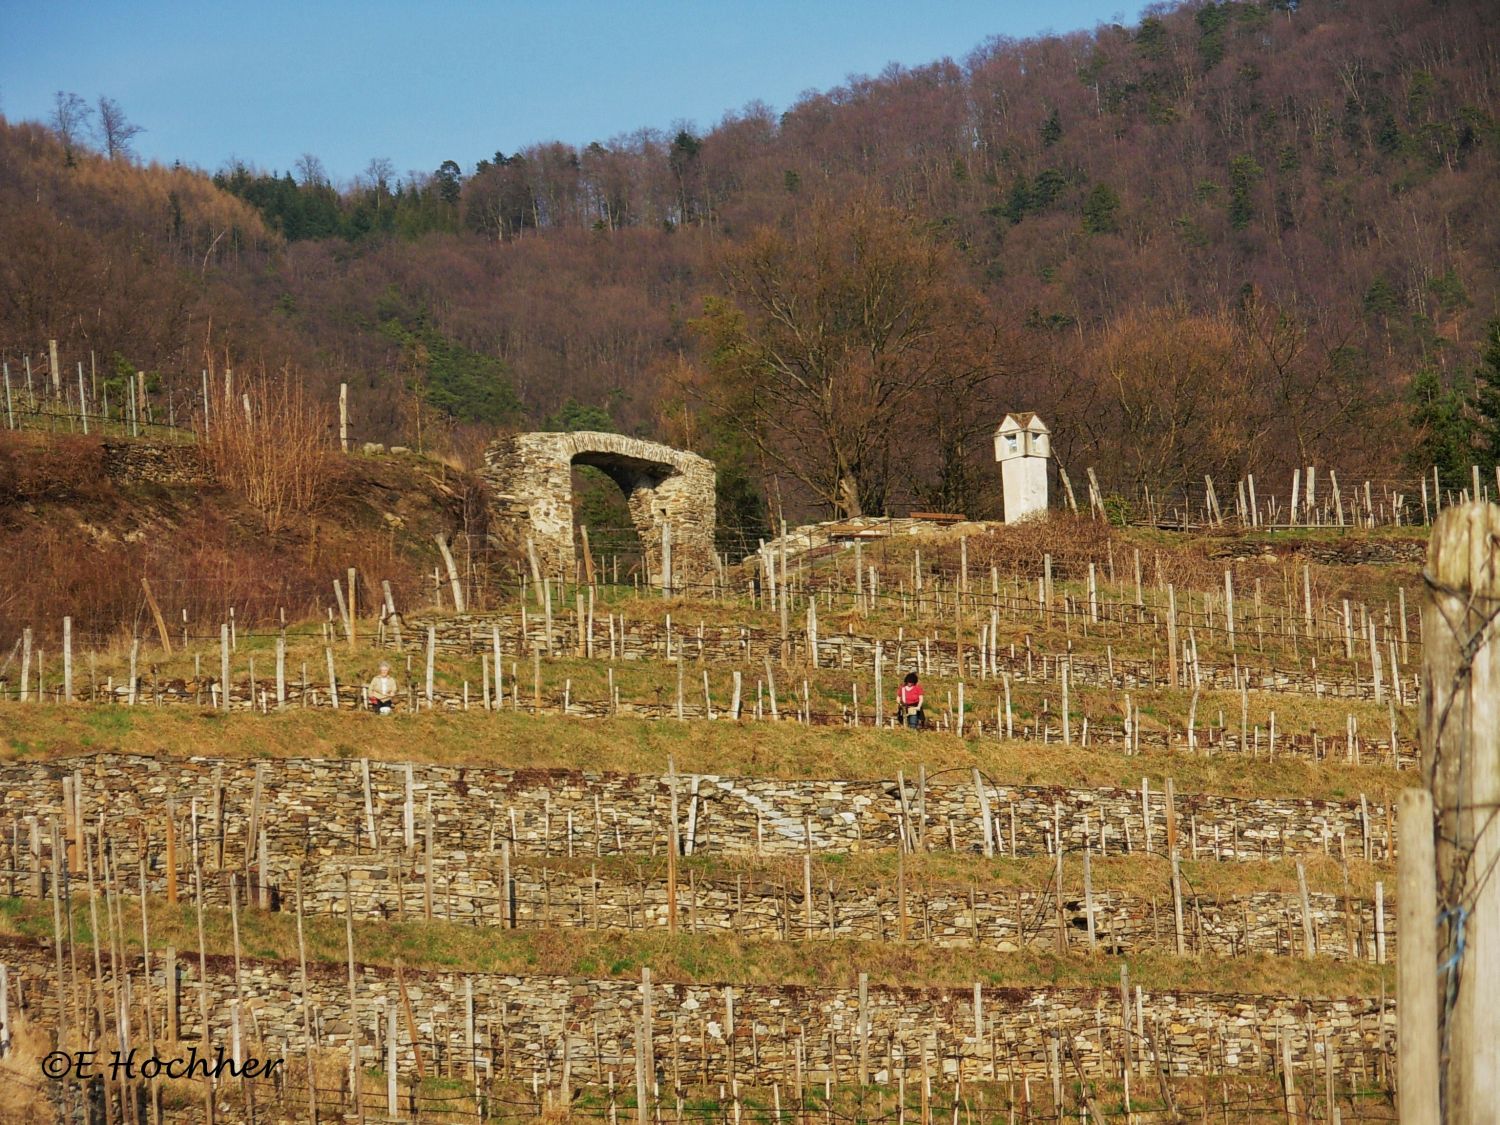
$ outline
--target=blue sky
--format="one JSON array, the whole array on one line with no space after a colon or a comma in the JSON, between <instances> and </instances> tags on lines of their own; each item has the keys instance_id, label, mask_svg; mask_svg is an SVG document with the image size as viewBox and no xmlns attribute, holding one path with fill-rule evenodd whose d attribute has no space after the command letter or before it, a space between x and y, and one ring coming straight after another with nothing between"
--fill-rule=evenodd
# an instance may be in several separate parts
<instances>
[{"instance_id":1,"label":"blue sky","mask_svg":"<svg viewBox=\"0 0 1500 1125\"><path fill-rule=\"evenodd\" d=\"M782 111L803 91L837 85L850 75L879 73L890 61L913 67L947 55L959 60L993 34L1020 37L1138 19L1140 0L1053 0L1045 4L1007 0L769 0L765 2L617 2L570 0L550 3L354 0L255 3L0 0L0 111L10 120L47 119L57 90L114 97L143 132L134 143L140 157L215 169L234 157L266 169L287 170L304 151L317 154L337 181L355 175L374 157L387 157L401 174L455 159L468 173L477 159L546 139L581 144L648 127L666 129L686 120L704 128L756 98Z\"/></svg>"}]
</instances>

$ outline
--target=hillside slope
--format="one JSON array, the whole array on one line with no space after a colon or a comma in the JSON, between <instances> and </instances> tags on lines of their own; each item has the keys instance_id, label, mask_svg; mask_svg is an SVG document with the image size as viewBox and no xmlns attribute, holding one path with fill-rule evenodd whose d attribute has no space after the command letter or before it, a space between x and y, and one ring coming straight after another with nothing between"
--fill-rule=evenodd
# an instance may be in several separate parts
<instances>
[{"instance_id":1,"label":"hillside slope","mask_svg":"<svg viewBox=\"0 0 1500 1125\"><path fill-rule=\"evenodd\" d=\"M724 262L764 224L795 231L815 206L843 207L871 195L892 202L923 235L954 250L952 282L977 287L1001 342L985 398L996 409L1035 407L1051 421L1064 459L1098 466L1110 488L1336 462L1348 476L1396 477L1436 457L1450 395L1471 419L1479 410L1465 395L1487 322L1500 312L1496 212L1496 8L1480 1L1242 2L1157 8L1139 25L980 45L967 59L888 71L805 97L779 115L756 104L696 133L641 132L576 149L547 142L418 181L338 188L236 165L218 175L113 166L25 124L0 127L0 241L11 247L0 292L0 343L14 364L60 337L67 368L94 353L167 374L164 391L190 404L200 367L291 368L326 392L351 382L357 434L373 439L462 443L501 424L540 426L573 399L607 411L618 426L743 461L761 494L799 507L806 495L705 417L688 394L707 348L691 324L722 285ZM935 452L907 452L891 504L929 503L951 485ZM971 477L985 470L983 441L966 436ZM1462 475L1470 451L1462 434L1446 471ZM1188 344L1219 335L1228 351L1203 356ZM1168 431L1178 438L1151 459L1138 451ZM945 436L924 417L918 430L932 448ZM1407 401L1415 387L1433 409L1414 417ZM969 488L965 503L984 515L986 494Z\"/></svg>"},{"instance_id":2,"label":"hillside slope","mask_svg":"<svg viewBox=\"0 0 1500 1125\"><path fill-rule=\"evenodd\" d=\"M240 622L270 621L283 611L292 621L321 616L335 604L332 583L356 567L363 606L372 608L382 581L389 581L402 607L430 604L435 534L440 532L474 545L476 567L467 576L485 573L484 509L473 480L438 463L414 457L344 458L327 478L324 499L307 521L277 535L268 534L262 516L237 489L222 486L202 463L196 445L0 433L0 568L18 578L0 591L0 636L17 637L24 626L35 629L39 644L57 637L63 616L72 616L75 636L105 648L123 635L152 632L140 579L151 582L174 638L185 628L193 637L215 633L232 606Z\"/></svg>"}]
</instances>

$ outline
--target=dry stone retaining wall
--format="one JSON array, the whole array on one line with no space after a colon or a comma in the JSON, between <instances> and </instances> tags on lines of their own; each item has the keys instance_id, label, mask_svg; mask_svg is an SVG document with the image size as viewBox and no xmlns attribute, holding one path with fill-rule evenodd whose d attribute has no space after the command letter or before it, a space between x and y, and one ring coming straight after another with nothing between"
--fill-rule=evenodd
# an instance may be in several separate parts
<instances>
[{"instance_id":1,"label":"dry stone retaining wall","mask_svg":"<svg viewBox=\"0 0 1500 1125\"><path fill-rule=\"evenodd\" d=\"M118 440L104 439L101 444L104 475L115 482L128 485L145 484L172 486L189 486L207 483L212 479L197 443L190 442L164 442L144 440Z\"/></svg>"},{"instance_id":2,"label":"dry stone retaining wall","mask_svg":"<svg viewBox=\"0 0 1500 1125\"><path fill-rule=\"evenodd\" d=\"M617 874L511 864L508 901L501 855L435 855L431 914L439 920L521 929L667 930L669 894L663 878L628 880ZM677 892L681 931L763 940L896 940L903 934L897 889L816 882L809 908L799 878L778 879L763 871L733 879L681 877ZM1053 950L1061 923L1074 950L1087 948L1087 908L1076 869L1065 888L1061 916L1052 891L917 883L905 890L906 939L947 947L982 946L1008 952L1028 947ZM313 857L300 865L306 912L343 917L351 898L356 917L387 919L423 919L427 908L426 862L420 851L410 857ZM1216 900L1196 895L1184 890L1185 949L1188 954L1301 956L1305 950L1299 896L1265 891ZM1171 886L1165 877L1155 897L1108 890L1093 895L1097 948L1113 955L1176 951ZM1312 893L1307 914L1317 956L1341 960L1377 960L1374 903L1332 894ZM273 854L266 876L266 900L273 909L294 910L292 858ZM226 907L230 896L226 872L205 878L205 904ZM237 893L252 904L260 899L262 873L253 865ZM24 868L0 874L18 894L31 895L37 887ZM1384 908L1385 953L1389 960L1395 948L1394 903L1388 899ZM167 876L160 868L146 879L151 894L166 894ZM50 894L50 879L42 879L42 894Z\"/></svg>"},{"instance_id":3,"label":"dry stone retaining wall","mask_svg":"<svg viewBox=\"0 0 1500 1125\"><path fill-rule=\"evenodd\" d=\"M508 897L502 854L487 851L433 854L432 916L445 920L514 928L661 929L668 927L668 890L662 878L625 879L616 872L511 863ZM896 889L818 880L808 906L801 881L761 871L731 879L685 875L679 880L678 905L682 930L773 940L893 940L901 935L900 901ZM987 946L1010 952L1030 945L1053 949L1060 923L1076 948L1086 946L1087 905L1077 886L1065 885L1061 916L1052 889L1025 890L914 881L905 891L906 937L942 946ZM253 862L238 890L247 903L264 896L272 908L291 909L296 867L300 869L306 911L342 916L351 897L356 915L386 919L423 917L427 908L426 858L420 850L377 856L269 854L265 873ZM1297 955L1303 953L1301 901L1297 895L1265 892L1215 899L1198 895L1185 889L1185 943L1189 953ZM1145 896L1101 889L1092 896L1098 948L1113 954L1176 949L1170 884L1164 876L1159 895ZM1374 904L1346 896L1311 893L1308 916L1317 955L1341 959L1377 959ZM50 849L42 848L43 878L34 878L24 850L11 855L10 841L30 837L15 820L13 835L0 819L1 886L13 895L50 894ZM205 878L204 903L224 907L230 898L227 872ZM1387 956L1394 948L1394 904L1385 902L1384 932ZM168 875L159 865L146 878L150 893L166 894Z\"/></svg>"},{"instance_id":4,"label":"dry stone retaining wall","mask_svg":"<svg viewBox=\"0 0 1500 1125\"><path fill-rule=\"evenodd\" d=\"M597 1082L634 1073L634 1029L642 1008L641 984L632 981L406 971L407 992L426 1057L466 1059L471 1032L476 1056L496 1074L555 1082L564 1054L564 1035L574 1082ZM977 1036L972 989L870 987L868 992L868 1056L876 1082L895 1082L895 1071L919 1072L923 1049L945 1077L969 1080L1047 1075L1052 1036L1063 1035L1086 1075L1109 1076L1121 1055L1121 1015L1118 991L1079 989L984 989ZM787 1083L799 1040L805 1044L808 1080L852 1080L860 1057L860 1003L856 988L732 985L736 1021L730 1033L723 985L656 983L652 992L652 1042L658 1067L666 1080L723 1081L729 1049L741 1081ZM1273 1071L1285 1039L1297 1070L1322 1069L1325 1049L1343 1056L1390 1049L1396 1026L1392 1001L1180 993L1144 993L1141 1028L1168 1074L1263 1074ZM206 975L211 1042L230 1042L230 1003L238 989L268 1054L300 1055L305 1047L297 962L245 959L236 985L233 959L209 958ZM351 1028L348 972L342 964L309 964L311 1020L317 1045L347 1049ZM49 947L0 938L0 958L11 968L13 987L44 1020L56 1026L55 996L68 992L57 983ZM388 1008L401 1002L396 980L388 970L363 965L356 973L358 1039L365 1064L379 1067L378 1039ZM182 1039L200 1035L198 958L180 951ZM405 1025L398 1029L398 1051L403 1069L414 1062ZM160 956L153 961L153 996L166 996ZM1129 1032L1140 1045L1133 1013ZM127 967L139 980L139 961Z\"/></svg>"},{"instance_id":5,"label":"dry stone retaining wall","mask_svg":"<svg viewBox=\"0 0 1500 1125\"><path fill-rule=\"evenodd\" d=\"M201 839L222 837L225 855L249 856L252 817L266 834L272 856L369 852L371 820L380 851L400 850L430 831L436 848L449 853L475 853L509 840L517 853L656 854L668 841L669 784L664 775L371 762L354 759L227 759L100 755L0 765L0 807L13 815L64 819L63 778L76 774L85 824L105 813L122 853L134 863L138 823L155 863L163 846L168 800L176 801L179 839L184 839L195 807ZM972 774L959 770L934 774L923 794L910 778L902 791L894 780L780 779L684 774L677 780L684 850L733 854L797 855L897 849L908 817L928 848L980 852L986 836ZM1203 858L1242 860L1328 851L1390 857L1391 813L1378 803L1297 798L1244 798L1178 793L1174 805L1179 850ZM998 854L1046 855L1057 838L1068 852L1090 847L1109 853L1165 849L1168 805L1155 784L1140 791L984 784Z\"/></svg>"},{"instance_id":6,"label":"dry stone retaining wall","mask_svg":"<svg viewBox=\"0 0 1500 1125\"><path fill-rule=\"evenodd\" d=\"M900 905L894 888L815 885L809 911L798 880L781 885L755 874L738 880L680 880L678 894L679 927L686 932L719 933L764 940L896 940L900 934ZM1029 946L1054 949L1059 920L1052 892L949 885L910 887L906 890L907 938L942 946L984 946L1010 952ZM667 929L668 895L665 880L630 882L615 877L512 865L509 915L517 928ZM1225 956L1302 954L1301 903L1297 895L1265 892L1217 900L1190 895L1184 898L1187 952ZM344 910L348 872L357 912L382 917L420 917L424 911L423 863L418 857L398 884L388 863L337 861L303 876L310 908L336 914ZM1170 886L1165 880L1156 899L1115 891L1096 891L1093 897L1097 946L1110 954L1176 950ZM435 863L435 917L506 926L499 857L487 856L478 866ZM1309 917L1317 955L1343 960L1376 958L1374 903L1315 892L1309 895ZM1079 886L1065 888L1063 922L1073 949L1087 948L1086 905ZM1386 957L1394 956L1394 902L1385 902Z\"/></svg>"}]
</instances>

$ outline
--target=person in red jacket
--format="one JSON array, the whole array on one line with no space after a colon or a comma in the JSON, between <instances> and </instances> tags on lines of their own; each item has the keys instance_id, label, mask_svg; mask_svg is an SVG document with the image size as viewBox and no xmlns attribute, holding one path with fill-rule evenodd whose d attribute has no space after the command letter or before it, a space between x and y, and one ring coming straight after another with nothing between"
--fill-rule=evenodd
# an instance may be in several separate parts
<instances>
[{"instance_id":1,"label":"person in red jacket","mask_svg":"<svg viewBox=\"0 0 1500 1125\"><path fill-rule=\"evenodd\" d=\"M912 729L920 729L924 718L922 710L923 690L915 672L910 672L905 676L904 681L898 690L898 711L905 719L906 725Z\"/></svg>"}]
</instances>

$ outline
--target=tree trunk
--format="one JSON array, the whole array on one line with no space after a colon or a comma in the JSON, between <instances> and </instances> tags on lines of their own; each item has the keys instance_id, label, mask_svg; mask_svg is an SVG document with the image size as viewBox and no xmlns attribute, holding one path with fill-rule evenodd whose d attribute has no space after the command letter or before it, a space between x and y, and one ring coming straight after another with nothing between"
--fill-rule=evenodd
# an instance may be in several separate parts
<instances>
[{"instance_id":1,"label":"tree trunk","mask_svg":"<svg viewBox=\"0 0 1500 1125\"><path fill-rule=\"evenodd\" d=\"M857 517L863 514L859 498L857 483L851 474L845 473L840 478L838 487L839 495L837 507L840 518L846 518Z\"/></svg>"}]
</instances>

